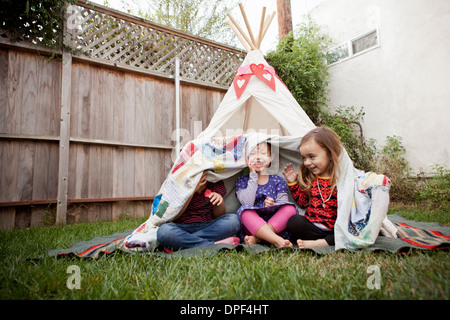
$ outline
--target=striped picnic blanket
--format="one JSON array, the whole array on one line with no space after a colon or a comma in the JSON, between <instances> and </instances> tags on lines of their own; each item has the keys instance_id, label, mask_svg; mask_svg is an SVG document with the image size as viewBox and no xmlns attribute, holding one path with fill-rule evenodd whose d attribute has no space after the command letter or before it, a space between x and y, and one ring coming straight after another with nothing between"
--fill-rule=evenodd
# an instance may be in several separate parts
<instances>
[{"instance_id":1,"label":"striped picnic blanket","mask_svg":"<svg viewBox=\"0 0 450 320\"><path fill-rule=\"evenodd\" d=\"M368 247L368 250L380 252L385 251L395 253L408 252L412 249L426 250L435 249L439 249L443 250L450 249L450 228L436 223L419 222L407 219L397 214L392 214L387 216L393 223L398 230L398 238L379 236L374 244ZM124 238L129 235L132 230L123 230L125 231L106 236L96 237L88 241L82 241L78 242L66 249L56 249L48 251L47 255L41 255L40 258L47 256L70 257L87 258L96 259L104 255L112 254L116 252L129 252L122 249ZM218 244L210 246L181 250L172 254L176 256L190 256L208 253L209 254L215 254L223 250L235 249L239 251L249 251L255 253L265 252L271 248L260 244L249 246L242 244L235 246L223 244ZM336 251L333 245L325 247L316 248L309 250L319 254L330 254ZM145 254L155 254L159 256L168 256L169 254L163 251L155 250L157 251L142 253Z\"/></svg>"},{"instance_id":2,"label":"striped picnic blanket","mask_svg":"<svg viewBox=\"0 0 450 320\"><path fill-rule=\"evenodd\" d=\"M443 235L441 232L435 230L419 228L412 226L402 222L394 223L397 229L397 234L399 238L408 243L415 246L428 249L445 249L450 248L450 236Z\"/></svg>"},{"instance_id":3,"label":"striped picnic blanket","mask_svg":"<svg viewBox=\"0 0 450 320\"><path fill-rule=\"evenodd\" d=\"M113 254L116 250L120 251L123 245L123 242L126 236L129 235L132 230L124 230L124 231L105 236L95 237L90 240L86 241L80 241L74 244L70 247L66 249L56 249L48 251L47 255L50 256L66 257L89 258L96 259L103 255L108 255ZM43 255L39 257L46 256Z\"/></svg>"}]
</instances>

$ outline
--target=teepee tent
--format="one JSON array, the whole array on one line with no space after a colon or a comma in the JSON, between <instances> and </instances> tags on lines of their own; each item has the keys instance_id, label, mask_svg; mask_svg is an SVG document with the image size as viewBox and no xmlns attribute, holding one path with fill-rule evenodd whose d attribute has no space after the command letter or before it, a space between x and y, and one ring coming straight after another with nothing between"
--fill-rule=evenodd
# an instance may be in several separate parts
<instances>
[{"instance_id":1,"label":"teepee tent","mask_svg":"<svg viewBox=\"0 0 450 320\"><path fill-rule=\"evenodd\" d=\"M248 53L237 74L233 84L227 92L206 129L200 134L199 138L215 136L229 136L240 132L244 133L252 130L257 132L276 133L283 136L303 135L315 126L284 84L265 60L260 50L255 50ZM273 89L251 70L260 66L266 72L261 76L269 78L273 81ZM238 92L244 88L243 92Z\"/></svg>"},{"instance_id":2,"label":"teepee tent","mask_svg":"<svg viewBox=\"0 0 450 320\"><path fill-rule=\"evenodd\" d=\"M290 162L297 167L300 161L299 147L301 138L315 126L281 80L280 80L271 66L267 64L259 48L264 35L274 15L266 16L263 8L260 30L255 41L242 6L240 6L249 33L248 37L229 14L230 25L248 52L244 61L237 71L233 82L207 127L195 140L187 142L154 200L150 217L124 240L124 248L130 250L153 250L157 245L156 233L159 225L173 220L194 192L203 172L208 171L207 180L214 182L220 180L225 182L227 193L224 199L228 213L236 213L240 205L235 195L234 184L238 176L243 175L247 166L246 154L260 142L269 141L272 145L272 160L269 173L281 176L285 165ZM372 244L376 239L387 211L385 198L376 207L370 205L364 195L359 194L358 189L365 175L356 171L347 153L344 149L340 156L340 178L338 184L338 216L335 227L336 250L346 248L359 248ZM356 234L350 234L349 223L353 218L364 219L364 227ZM388 197L388 193L376 193L379 197ZM371 176L370 182L376 181L379 175ZM363 202L363 207L358 207L359 202Z\"/></svg>"},{"instance_id":3,"label":"teepee tent","mask_svg":"<svg viewBox=\"0 0 450 320\"><path fill-rule=\"evenodd\" d=\"M228 23L247 51L247 55L236 73L234 80L214 114L208 126L197 138L201 140L216 137L232 137L244 134L247 139L247 150L262 140L270 140L275 149L275 154L270 173L282 176L282 172L285 165L290 162L297 166L299 162L299 155L298 150L300 138L315 127L313 123L271 66L266 61L260 49L261 42L275 14L265 15L266 10L263 6L260 28L257 39L254 38L253 33L250 27L242 3L239 6L248 31L248 35L241 29L232 15L228 14ZM209 176L209 181L224 180L227 191L225 201L228 212L236 212L240 205L234 194L235 172L228 168L225 177L223 172L217 175L213 171ZM238 168L237 173L242 172L242 168Z\"/></svg>"},{"instance_id":4,"label":"teepee tent","mask_svg":"<svg viewBox=\"0 0 450 320\"><path fill-rule=\"evenodd\" d=\"M276 12L266 17L265 14L266 8L263 9L259 34L256 40L250 27L242 3L240 7L249 35L248 35L238 26L234 18L229 14L229 24L248 52L241 66L238 70L232 86L230 87L212 118L209 125L198 137L202 138L216 136L228 136L251 131L262 132L269 134L278 134L282 136L302 136L315 126L284 84L278 77L272 67L268 64L259 48L265 34Z\"/></svg>"}]
</instances>

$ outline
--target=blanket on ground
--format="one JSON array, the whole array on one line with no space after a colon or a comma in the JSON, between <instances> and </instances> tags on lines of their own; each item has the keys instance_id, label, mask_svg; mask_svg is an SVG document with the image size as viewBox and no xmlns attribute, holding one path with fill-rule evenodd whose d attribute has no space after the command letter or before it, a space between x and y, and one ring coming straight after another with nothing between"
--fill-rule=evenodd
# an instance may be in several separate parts
<instances>
[{"instance_id":1,"label":"blanket on ground","mask_svg":"<svg viewBox=\"0 0 450 320\"><path fill-rule=\"evenodd\" d=\"M297 168L300 160L299 147L301 137L271 135L256 132L221 138L214 137L194 140L186 144L153 202L152 211L148 220L131 232L124 240L124 249L134 251L152 251L159 245L157 241L157 230L160 225L173 220L183 206L190 198L204 171L208 171L207 180L214 182L221 180L225 182L227 193L224 199L228 213L236 213L240 205L234 193L234 185L238 176L243 174L243 170L247 168L246 155L259 143L269 141L272 146L272 155L273 159L269 168L269 174L275 174L283 177L282 172L285 166L289 161ZM387 236L396 237L396 229L386 217L389 201L389 180L383 175L356 170L345 149L339 157L338 212L335 228L335 249L357 249L369 246L374 243L380 230ZM299 210L301 215L305 211Z\"/></svg>"},{"instance_id":2,"label":"blanket on ground","mask_svg":"<svg viewBox=\"0 0 450 320\"><path fill-rule=\"evenodd\" d=\"M450 249L450 227L445 227L438 223L420 222L409 220L397 214L387 216L398 229L398 238L379 235L374 243L365 249L375 252L405 253L415 250L428 250L437 249L446 250ZM57 249L51 250L45 255L41 255L40 258L47 256L87 258L96 259L104 255L109 255L120 252L130 253L130 250L124 250L123 243L125 238L129 235L132 230L124 230L126 231L105 236L96 237L88 241L82 241L78 242L66 249ZM140 251L139 254L163 256L164 257L177 257L181 256L188 257L208 254L213 255L217 254L222 251L233 250L250 252L251 253L260 253L272 250L297 250L310 251L320 255L327 254L331 254L335 251L335 247L331 246L309 249L299 249L295 244L293 249L288 248L276 249L261 244L251 245L240 244L235 246L224 244L216 244L214 245L182 250L169 254L162 250L146 251Z\"/></svg>"}]
</instances>

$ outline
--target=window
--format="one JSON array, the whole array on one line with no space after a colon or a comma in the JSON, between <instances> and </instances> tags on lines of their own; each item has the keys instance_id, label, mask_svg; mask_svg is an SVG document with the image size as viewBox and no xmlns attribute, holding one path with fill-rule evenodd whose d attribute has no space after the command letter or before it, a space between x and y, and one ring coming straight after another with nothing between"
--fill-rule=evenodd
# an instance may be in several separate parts
<instances>
[{"instance_id":1,"label":"window","mask_svg":"<svg viewBox=\"0 0 450 320\"><path fill-rule=\"evenodd\" d=\"M352 40L352 50L353 54L355 54L376 46L378 45L378 40L377 31L375 30L371 32L356 39Z\"/></svg>"},{"instance_id":2,"label":"window","mask_svg":"<svg viewBox=\"0 0 450 320\"><path fill-rule=\"evenodd\" d=\"M327 52L327 63L330 64L334 63L340 60L342 60L349 57L349 52L347 43L342 45L341 45Z\"/></svg>"},{"instance_id":3,"label":"window","mask_svg":"<svg viewBox=\"0 0 450 320\"><path fill-rule=\"evenodd\" d=\"M376 29L369 32L351 40L348 42L340 45L331 49L327 53L327 64L330 65L343 60L350 58L354 56L365 52L379 45L378 36L378 32Z\"/></svg>"}]
</instances>

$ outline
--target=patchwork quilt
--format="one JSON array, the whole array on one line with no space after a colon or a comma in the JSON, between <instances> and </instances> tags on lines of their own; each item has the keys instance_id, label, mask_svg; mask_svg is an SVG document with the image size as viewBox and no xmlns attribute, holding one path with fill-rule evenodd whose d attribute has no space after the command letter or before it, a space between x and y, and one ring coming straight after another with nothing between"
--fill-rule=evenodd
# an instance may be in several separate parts
<instances>
[{"instance_id":1,"label":"patchwork quilt","mask_svg":"<svg viewBox=\"0 0 450 320\"><path fill-rule=\"evenodd\" d=\"M218 138L214 137L191 141L183 149L154 200L151 213L147 221L142 224L124 239L124 249L132 251L150 251L156 248L159 244L157 240L157 231L159 226L174 219L193 193L204 171L208 171L207 180L214 182L221 180L226 181L240 174L246 167L246 156L251 149L263 141L270 141L274 158L270 170L275 171L270 173L281 176L286 162L292 162L296 167L300 157L298 153L301 137L268 135L255 132L242 135ZM389 201L389 179L383 175L356 170L347 154L345 149L340 159L341 175L338 185L338 217L335 228L336 250L343 249L357 249L369 246L375 242L381 229L385 236L397 237L397 229L386 217ZM228 209L235 209L226 203ZM235 189L233 183L230 188Z\"/></svg>"},{"instance_id":2,"label":"patchwork quilt","mask_svg":"<svg viewBox=\"0 0 450 320\"><path fill-rule=\"evenodd\" d=\"M124 248L130 250L152 250L159 245L156 238L156 233L159 226L163 223L173 220L189 198L193 193L204 171L209 171L207 179L213 182L226 179L234 175L246 167L245 157L244 155L247 145L248 137L244 135L204 139L191 141L185 146L171 169L167 178L161 187L153 202L151 215L147 221L142 224L128 236L124 239Z\"/></svg>"}]
</instances>

